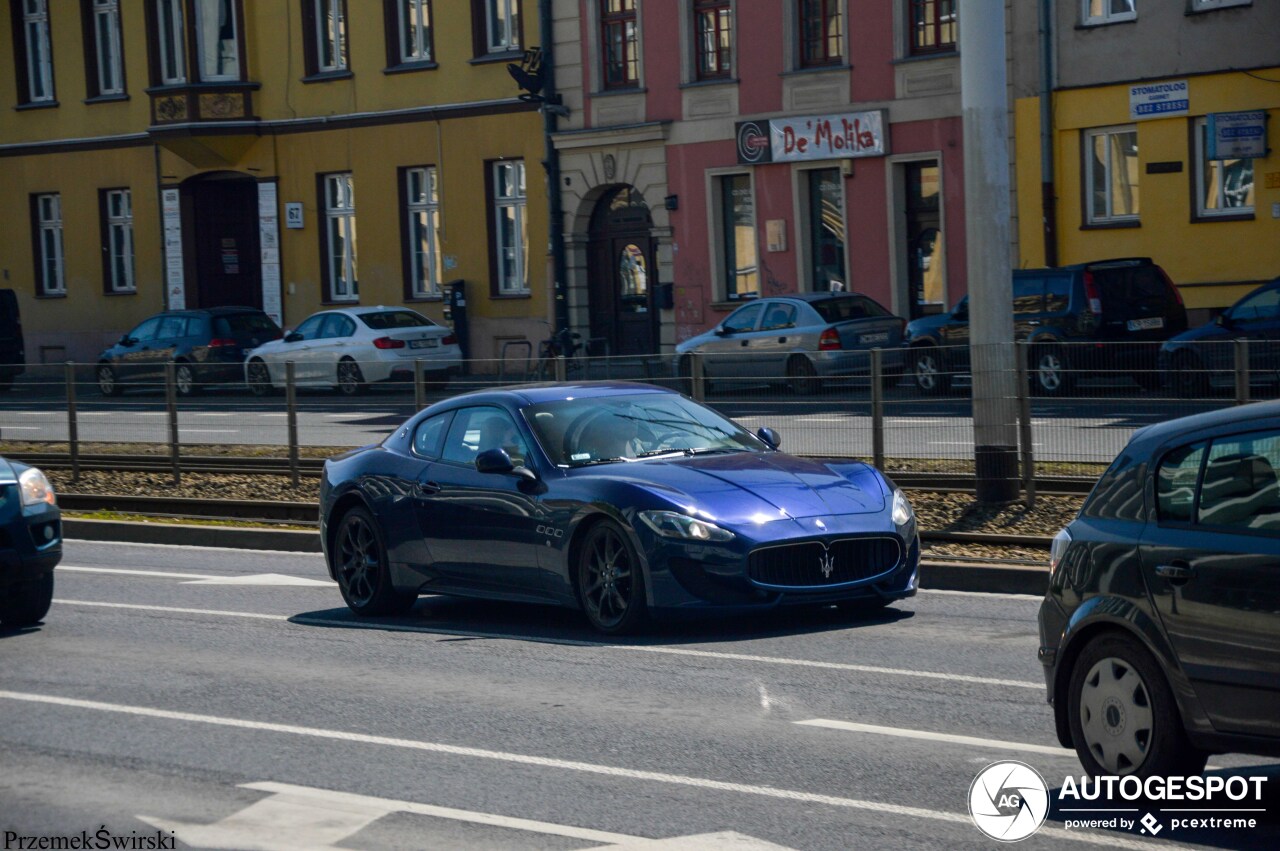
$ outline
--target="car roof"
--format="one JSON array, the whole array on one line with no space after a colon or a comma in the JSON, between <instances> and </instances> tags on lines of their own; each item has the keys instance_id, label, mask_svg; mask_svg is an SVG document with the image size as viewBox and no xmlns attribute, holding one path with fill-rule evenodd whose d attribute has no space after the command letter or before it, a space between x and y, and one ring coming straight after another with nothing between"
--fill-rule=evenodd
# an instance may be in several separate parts
<instances>
[{"instance_id":1,"label":"car roof","mask_svg":"<svg viewBox=\"0 0 1280 851\"><path fill-rule=\"evenodd\" d=\"M219 307L170 310L157 315L210 315L214 316L247 313L263 313L261 309L245 306L223 306Z\"/></svg>"},{"instance_id":2,"label":"car roof","mask_svg":"<svg viewBox=\"0 0 1280 851\"><path fill-rule=\"evenodd\" d=\"M557 383L553 382L533 383L478 390L452 397L449 402L464 400L468 404L500 402L514 402L519 406L571 399L600 398L642 394L661 395L681 395L675 391L654 385L637 382L607 381L586 383Z\"/></svg>"},{"instance_id":3,"label":"car roof","mask_svg":"<svg viewBox=\"0 0 1280 851\"><path fill-rule=\"evenodd\" d=\"M1192 435L1222 427L1245 425L1259 420L1280 419L1280 399L1238 406L1192 415L1147 426L1134 434L1131 439L1130 446L1139 449L1149 450L1185 435Z\"/></svg>"},{"instance_id":4,"label":"car roof","mask_svg":"<svg viewBox=\"0 0 1280 851\"><path fill-rule=\"evenodd\" d=\"M807 293L798 293L781 296L767 297L768 298L782 298L802 301L810 303L836 299L854 297L871 298L860 292L809 292Z\"/></svg>"}]
</instances>

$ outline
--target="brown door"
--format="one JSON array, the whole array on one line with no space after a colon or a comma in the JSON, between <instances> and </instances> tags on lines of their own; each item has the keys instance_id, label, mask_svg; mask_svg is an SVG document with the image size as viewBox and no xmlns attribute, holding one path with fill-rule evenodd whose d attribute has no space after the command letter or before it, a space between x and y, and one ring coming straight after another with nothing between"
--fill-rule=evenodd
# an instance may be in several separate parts
<instances>
[{"instance_id":1,"label":"brown door","mask_svg":"<svg viewBox=\"0 0 1280 851\"><path fill-rule=\"evenodd\" d=\"M611 355L642 355L656 352L657 330L657 313L654 295L657 283L653 241L649 235L651 223L648 210L638 192L625 187L609 193L599 204L593 216L590 252L589 297L590 335L593 341L606 340ZM603 348L597 343L590 354L603 354Z\"/></svg>"},{"instance_id":2,"label":"brown door","mask_svg":"<svg viewBox=\"0 0 1280 851\"><path fill-rule=\"evenodd\" d=\"M198 292L198 305L203 308L234 305L262 308L257 185L253 179L219 180L202 181L191 184L194 218L195 268Z\"/></svg>"}]
</instances>

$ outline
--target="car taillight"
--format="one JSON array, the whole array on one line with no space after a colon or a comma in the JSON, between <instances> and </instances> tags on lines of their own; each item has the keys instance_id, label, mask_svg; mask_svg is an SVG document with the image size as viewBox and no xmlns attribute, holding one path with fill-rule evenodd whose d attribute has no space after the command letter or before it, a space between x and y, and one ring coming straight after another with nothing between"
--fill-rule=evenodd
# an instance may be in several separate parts
<instances>
[{"instance_id":1,"label":"car taillight","mask_svg":"<svg viewBox=\"0 0 1280 851\"><path fill-rule=\"evenodd\" d=\"M405 341L388 337L381 337L373 340L373 345L378 349L386 350L387 349L395 349L404 348L406 344Z\"/></svg>"},{"instance_id":2,"label":"car taillight","mask_svg":"<svg viewBox=\"0 0 1280 851\"><path fill-rule=\"evenodd\" d=\"M451 333L447 335L441 339L441 345L457 345L457 339L456 335Z\"/></svg>"},{"instance_id":3,"label":"car taillight","mask_svg":"<svg viewBox=\"0 0 1280 851\"><path fill-rule=\"evenodd\" d=\"M1084 290L1089 311L1096 314L1101 315L1102 311L1100 297L1095 278L1092 272L1086 271L1083 278Z\"/></svg>"},{"instance_id":4,"label":"car taillight","mask_svg":"<svg viewBox=\"0 0 1280 851\"><path fill-rule=\"evenodd\" d=\"M209 341L208 348L238 347L238 344L236 340L227 338L216 338Z\"/></svg>"},{"instance_id":5,"label":"car taillight","mask_svg":"<svg viewBox=\"0 0 1280 851\"><path fill-rule=\"evenodd\" d=\"M822 351L836 350L840 350L842 347L839 334L834 328L827 328L821 333L818 344L818 349Z\"/></svg>"}]
</instances>

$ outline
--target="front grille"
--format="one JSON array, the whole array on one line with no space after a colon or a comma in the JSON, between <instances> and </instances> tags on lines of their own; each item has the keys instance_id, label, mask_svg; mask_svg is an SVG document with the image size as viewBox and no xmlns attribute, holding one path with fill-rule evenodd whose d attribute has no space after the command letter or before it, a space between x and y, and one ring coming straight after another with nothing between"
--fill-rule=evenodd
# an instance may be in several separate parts
<instances>
[{"instance_id":1,"label":"front grille","mask_svg":"<svg viewBox=\"0 0 1280 851\"><path fill-rule=\"evenodd\" d=\"M816 587L845 584L874 578L892 570L901 560L902 553L899 539L891 537L869 537L836 540L826 546L818 541L764 547L751 552L748 559L748 575L755 582L772 586L793 587Z\"/></svg>"}]
</instances>

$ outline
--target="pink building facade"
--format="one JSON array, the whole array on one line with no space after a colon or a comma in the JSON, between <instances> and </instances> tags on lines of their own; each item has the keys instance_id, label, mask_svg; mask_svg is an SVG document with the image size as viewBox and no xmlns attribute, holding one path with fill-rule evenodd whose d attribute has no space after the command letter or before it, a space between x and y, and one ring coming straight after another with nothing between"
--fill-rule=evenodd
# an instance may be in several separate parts
<instances>
[{"instance_id":1,"label":"pink building facade","mask_svg":"<svg viewBox=\"0 0 1280 851\"><path fill-rule=\"evenodd\" d=\"M565 0L557 12L557 81L570 112L555 140L561 157L571 323L614 355L668 352L677 342L716 325L747 299L790 292L841 289L866 293L905 318L943 310L965 293L963 160L955 2L904 0L859 5L852 21L849 0L678 0L656 4L630 0Z\"/></svg>"}]
</instances>

